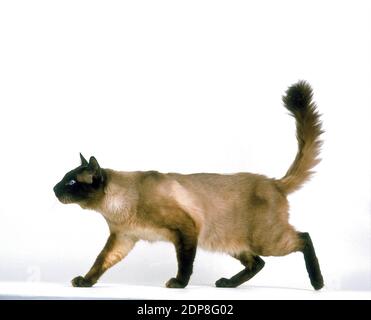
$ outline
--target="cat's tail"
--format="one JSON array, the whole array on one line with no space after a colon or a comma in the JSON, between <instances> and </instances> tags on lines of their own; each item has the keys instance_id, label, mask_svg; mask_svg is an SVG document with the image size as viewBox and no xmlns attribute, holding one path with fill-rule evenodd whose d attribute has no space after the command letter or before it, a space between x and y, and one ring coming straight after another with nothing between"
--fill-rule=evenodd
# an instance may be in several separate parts
<instances>
[{"instance_id":1,"label":"cat's tail","mask_svg":"<svg viewBox=\"0 0 371 320\"><path fill-rule=\"evenodd\" d=\"M313 93L312 89L308 83L303 80L289 87L282 99L285 107L289 110L291 115L296 119L296 135L298 143L298 150L294 161L284 176L279 181L281 188L288 194L297 190L309 179L313 172L311 170L320 160L318 157L322 142L319 138L322 133L321 126L320 115L318 114L316 104L312 101Z\"/></svg>"}]
</instances>

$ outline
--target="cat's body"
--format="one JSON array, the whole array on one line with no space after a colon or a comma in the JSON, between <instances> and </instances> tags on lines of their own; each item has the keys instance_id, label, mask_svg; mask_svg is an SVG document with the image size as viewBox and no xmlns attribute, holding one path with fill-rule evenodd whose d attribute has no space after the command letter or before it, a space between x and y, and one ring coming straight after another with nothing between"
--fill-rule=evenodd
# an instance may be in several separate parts
<instances>
[{"instance_id":1,"label":"cat's body","mask_svg":"<svg viewBox=\"0 0 371 320\"><path fill-rule=\"evenodd\" d=\"M215 284L220 287L235 287L250 279L265 265L260 256L282 256L299 250L304 253L307 268L313 287L318 290L324 285L319 267L309 235L305 233L298 233L288 222L288 206L287 195L300 187L310 175L310 170L318 161L320 126L319 117L311 100L312 96L311 88L304 82L300 82L288 89L284 101L285 105L296 118L299 149L296 159L286 174L282 179L274 179L251 173L241 173L225 175L204 173L184 175L175 173L143 172L121 172L108 169L102 169L93 156L88 163L81 155L82 165L66 174L64 178L54 189L57 196L63 203L76 203L85 208L98 211L105 217L110 229L110 236L105 247L88 273L85 277L78 277L73 280L73 286L92 286L103 272L126 256L138 240L157 241L168 241L174 243L177 252L178 266L178 275L167 282L167 287L183 287L187 285L190 277L197 246L207 250L225 252L240 260L245 269L230 279L220 279Z\"/></svg>"},{"instance_id":2,"label":"cat's body","mask_svg":"<svg viewBox=\"0 0 371 320\"><path fill-rule=\"evenodd\" d=\"M231 254L237 254L244 251L257 255L269 255L280 256L292 251L295 244L291 243L289 237L290 233L295 232L289 224L284 225L278 221L288 221L288 201L280 189L277 181L263 176L247 173L240 173L228 175L202 173L186 175L171 173L165 174L153 171L147 172L121 172L105 169L108 187L105 191L105 197L94 209L102 214L106 218L111 230L128 233L137 238L150 241L162 240L171 241L171 233L166 232L169 228L176 229L185 219L189 219L197 232L198 236L198 246L208 250L225 252ZM270 237L261 236L269 231Z\"/></svg>"}]
</instances>

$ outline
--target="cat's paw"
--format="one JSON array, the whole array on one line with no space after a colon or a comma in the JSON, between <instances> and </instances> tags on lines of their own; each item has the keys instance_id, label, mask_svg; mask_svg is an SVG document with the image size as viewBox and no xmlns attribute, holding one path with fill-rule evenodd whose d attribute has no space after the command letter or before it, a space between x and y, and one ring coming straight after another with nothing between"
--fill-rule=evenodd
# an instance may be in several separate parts
<instances>
[{"instance_id":1,"label":"cat's paw","mask_svg":"<svg viewBox=\"0 0 371 320\"><path fill-rule=\"evenodd\" d=\"M167 281L166 286L168 288L185 288L187 284L188 283L185 283L181 281L176 278L171 278L171 279Z\"/></svg>"},{"instance_id":2,"label":"cat's paw","mask_svg":"<svg viewBox=\"0 0 371 320\"><path fill-rule=\"evenodd\" d=\"M90 287L94 284L91 281L87 280L83 277L81 276L77 276L79 277L75 277L71 282L72 286L75 287Z\"/></svg>"},{"instance_id":3,"label":"cat's paw","mask_svg":"<svg viewBox=\"0 0 371 320\"><path fill-rule=\"evenodd\" d=\"M315 280L311 281L311 283L314 289L317 290L321 290L319 289L323 288L324 284L322 277L320 280L319 278L316 282Z\"/></svg>"},{"instance_id":4,"label":"cat's paw","mask_svg":"<svg viewBox=\"0 0 371 320\"><path fill-rule=\"evenodd\" d=\"M215 282L216 287L227 288L231 288L236 287L235 283L229 279L225 278L221 278Z\"/></svg>"}]
</instances>

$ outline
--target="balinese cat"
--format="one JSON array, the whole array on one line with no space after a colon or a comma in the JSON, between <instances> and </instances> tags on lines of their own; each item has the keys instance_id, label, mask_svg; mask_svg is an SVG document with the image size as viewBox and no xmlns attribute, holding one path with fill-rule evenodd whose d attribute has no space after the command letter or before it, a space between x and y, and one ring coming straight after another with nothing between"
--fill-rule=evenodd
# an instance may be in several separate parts
<instances>
[{"instance_id":1,"label":"balinese cat","mask_svg":"<svg viewBox=\"0 0 371 320\"><path fill-rule=\"evenodd\" d=\"M303 253L307 270L312 286L317 290L323 287L323 280L312 242L308 233L297 232L288 222L288 213L289 207L287 195L297 190L307 181L311 174L311 170L319 161L317 157L320 149L321 122L315 104L312 100L312 89L306 82L301 81L288 88L283 98L284 105L296 120L298 150L295 160L284 176L280 179L269 178L265 176L251 173L222 174L202 173L184 175L176 173L160 173L156 171L140 172L124 172L101 168L96 159L92 156L88 162L80 153L81 165L66 174L62 180L54 187L55 196L63 203L75 203L84 208L100 212L108 223L110 234L106 244L88 273L72 279L72 285L78 287L89 287L95 284L99 278L105 271L125 257L131 250L137 241L142 239L150 241L162 240L172 242L175 246L178 263L177 276L167 281L166 286L170 288L183 288L188 285L198 245L204 249L227 253L240 261L245 268L230 279L222 278L215 282L217 287L237 287L257 274L264 267L264 262L260 256L282 256L298 251Z\"/></svg>"}]
</instances>

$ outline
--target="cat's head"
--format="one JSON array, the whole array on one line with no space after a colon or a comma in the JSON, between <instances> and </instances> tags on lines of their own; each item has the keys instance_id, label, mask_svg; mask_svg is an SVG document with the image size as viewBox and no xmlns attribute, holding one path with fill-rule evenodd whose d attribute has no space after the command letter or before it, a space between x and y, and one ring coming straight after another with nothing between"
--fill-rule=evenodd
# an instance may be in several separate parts
<instances>
[{"instance_id":1,"label":"cat's head","mask_svg":"<svg viewBox=\"0 0 371 320\"><path fill-rule=\"evenodd\" d=\"M89 163L80 152L81 165L74 169L66 173L62 180L58 183L57 183L53 189L58 200L64 204L75 203L82 206L86 206L100 195L103 191L105 180L104 170L101 169L97 161L94 157L90 157Z\"/></svg>"}]
</instances>

